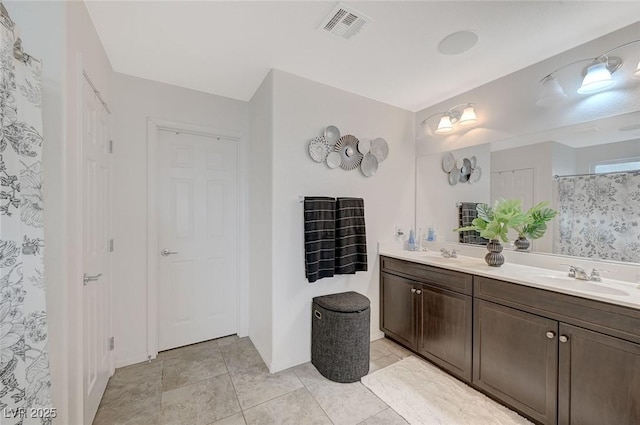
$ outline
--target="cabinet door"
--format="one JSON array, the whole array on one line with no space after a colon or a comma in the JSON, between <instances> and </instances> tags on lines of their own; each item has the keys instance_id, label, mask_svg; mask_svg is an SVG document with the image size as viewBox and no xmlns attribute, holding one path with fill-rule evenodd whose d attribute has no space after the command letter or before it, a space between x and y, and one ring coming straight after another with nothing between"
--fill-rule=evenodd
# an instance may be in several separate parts
<instances>
[{"instance_id":1,"label":"cabinet door","mask_svg":"<svg viewBox=\"0 0 640 425\"><path fill-rule=\"evenodd\" d=\"M381 298L382 302L381 311L381 328L387 335L413 349L415 346L416 337L415 326L416 317L415 313L416 283L410 280L382 272L380 281L381 285Z\"/></svg>"},{"instance_id":2,"label":"cabinet door","mask_svg":"<svg viewBox=\"0 0 640 425\"><path fill-rule=\"evenodd\" d=\"M518 310L493 303L476 299L475 304L473 381L475 385L511 406L543 424L557 424L557 378L558 322Z\"/></svg>"},{"instance_id":3,"label":"cabinet door","mask_svg":"<svg viewBox=\"0 0 640 425\"><path fill-rule=\"evenodd\" d=\"M472 300L469 296L422 284L419 289L421 293L418 299L420 320L418 334L418 352L451 373L471 382L472 326Z\"/></svg>"},{"instance_id":4,"label":"cabinet door","mask_svg":"<svg viewBox=\"0 0 640 425\"><path fill-rule=\"evenodd\" d=\"M559 360L559 383L558 412L560 425L635 425L640 424L640 345L566 324L561 324L560 329Z\"/></svg>"}]
</instances>

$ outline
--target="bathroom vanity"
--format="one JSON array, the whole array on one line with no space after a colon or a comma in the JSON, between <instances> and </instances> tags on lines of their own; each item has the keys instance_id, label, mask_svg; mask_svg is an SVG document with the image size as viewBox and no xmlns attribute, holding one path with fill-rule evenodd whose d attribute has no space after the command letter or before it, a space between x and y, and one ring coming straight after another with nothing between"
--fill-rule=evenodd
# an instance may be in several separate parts
<instances>
[{"instance_id":1,"label":"bathroom vanity","mask_svg":"<svg viewBox=\"0 0 640 425\"><path fill-rule=\"evenodd\" d=\"M389 337L453 375L540 424L581 425L640 425L640 290L635 285L609 281L600 284L575 280L552 270L509 264L497 269L488 267L481 259L466 257L446 259L430 253L380 249L380 328Z\"/></svg>"}]
</instances>

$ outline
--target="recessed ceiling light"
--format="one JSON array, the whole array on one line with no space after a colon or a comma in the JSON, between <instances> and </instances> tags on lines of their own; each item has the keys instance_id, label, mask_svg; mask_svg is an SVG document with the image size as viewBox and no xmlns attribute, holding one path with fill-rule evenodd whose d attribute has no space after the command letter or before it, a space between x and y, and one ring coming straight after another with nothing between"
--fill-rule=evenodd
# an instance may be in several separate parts
<instances>
[{"instance_id":1,"label":"recessed ceiling light","mask_svg":"<svg viewBox=\"0 0 640 425\"><path fill-rule=\"evenodd\" d=\"M465 31L460 31L450 34L442 39L438 45L438 50L441 54L448 55L455 55L460 54L469 50L478 42L478 36L475 32L464 30Z\"/></svg>"}]
</instances>

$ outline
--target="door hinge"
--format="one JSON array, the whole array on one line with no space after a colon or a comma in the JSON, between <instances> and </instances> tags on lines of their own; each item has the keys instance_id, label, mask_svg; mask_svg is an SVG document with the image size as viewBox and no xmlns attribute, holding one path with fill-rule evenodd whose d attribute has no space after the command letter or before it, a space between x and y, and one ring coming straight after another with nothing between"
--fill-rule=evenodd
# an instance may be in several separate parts
<instances>
[{"instance_id":1,"label":"door hinge","mask_svg":"<svg viewBox=\"0 0 640 425\"><path fill-rule=\"evenodd\" d=\"M108 150L112 155L113 151L113 140L109 140L108 146Z\"/></svg>"},{"instance_id":2,"label":"door hinge","mask_svg":"<svg viewBox=\"0 0 640 425\"><path fill-rule=\"evenodd\" d=\"M109 351L113 351L115 347L115 343L113 335L112 337L110 337L108 341Z\"/></svg>"},{"instance_id":3,"label":"door hinge","mask_svg":"<svg viewBox=\"0 0 640 425\"><path fill-rule=\"evenodd\" d=\"M108 244L108 248L109 252L113 252L114 250L114 239L109 239Z\"/></svg>"}]
</instances>

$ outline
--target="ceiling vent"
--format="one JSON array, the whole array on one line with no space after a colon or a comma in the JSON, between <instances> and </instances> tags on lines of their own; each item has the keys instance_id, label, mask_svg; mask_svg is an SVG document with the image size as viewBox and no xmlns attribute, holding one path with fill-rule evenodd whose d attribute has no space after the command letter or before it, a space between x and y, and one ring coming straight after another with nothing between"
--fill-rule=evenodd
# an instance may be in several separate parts
<instances>
[{"instance_id":1,"label":"ceiling vent","mask_svg":"<svg viewBox=\"0 0 640 425\"><path fill-rule=\"evenodd\" d=\"M339 3L323 21L319 28L320 29L328 32L337 37L348 40L360 32L365 26L373 21L371 18L343 3Z\"/></svg>"}]
</instances>

